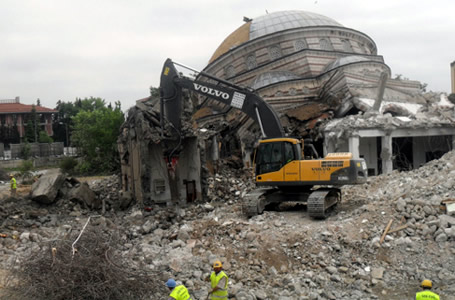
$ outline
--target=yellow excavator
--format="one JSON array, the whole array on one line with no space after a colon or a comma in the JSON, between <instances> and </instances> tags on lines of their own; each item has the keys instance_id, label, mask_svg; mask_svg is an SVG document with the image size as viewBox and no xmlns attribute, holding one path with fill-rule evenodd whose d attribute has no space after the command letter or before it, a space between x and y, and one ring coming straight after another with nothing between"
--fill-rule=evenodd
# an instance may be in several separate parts
<instances>
[{"instance_id":1,"label":"yellow excavator","mask_svg":"<svg viewBox=\"0 0 455 300\"><path fill-rule=\"evenodd\" d=\"M257 188L244 197L243 210L247 216L252 216L262 213L267 205L276 204L288 201L306 203L308 214L315 218L325 218L329 209L341 201L341 195L340 186L345 185L360 184L366 182L367 176L367 167L364 159L353 159L352 153L329 153L323 159L319 157L313 145L307 141L296 138L286 136L278 115L271 106L251 89L242 87L204 72L200 72L177 62L167 59L163 67L160 80L161 121L163 128L165 119L178 131L181 123L182 97L182 89L186 89L208 97L242 111L258 123L261 130L262 136L254 156L255 181ZM197 79L186 77L177 71L176 65L190 70L198 74ZM203 76L209 80L202 81Z\"/></svg>"}]
</instances>

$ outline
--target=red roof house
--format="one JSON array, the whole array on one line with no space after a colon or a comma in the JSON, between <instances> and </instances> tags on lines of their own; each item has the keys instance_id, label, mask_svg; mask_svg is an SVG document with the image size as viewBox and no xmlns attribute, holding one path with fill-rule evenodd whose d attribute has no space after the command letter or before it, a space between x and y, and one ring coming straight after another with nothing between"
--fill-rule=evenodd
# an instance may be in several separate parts
<instances>
[{"instance_id":1,"label":"red roof house","mask_svg":"<svg viewBox=\"0 0 455 300\"><path fill-rule=\"evenodd\" d=\"M9 127L17 126L18 132L21 139L25 134L25 127L27 123L32 116L32 111L33 105L29 105L20 103L19 96L14 99L10 99L0 100L0 126ZM45 130L48 135L51 136L53 135L52 124L52 115L57 113L59 111L48 108L41 106L35 106L36 113L38 117L39 123L38 122L39 130L37 131Z\"/></svg>"}]
</instances>

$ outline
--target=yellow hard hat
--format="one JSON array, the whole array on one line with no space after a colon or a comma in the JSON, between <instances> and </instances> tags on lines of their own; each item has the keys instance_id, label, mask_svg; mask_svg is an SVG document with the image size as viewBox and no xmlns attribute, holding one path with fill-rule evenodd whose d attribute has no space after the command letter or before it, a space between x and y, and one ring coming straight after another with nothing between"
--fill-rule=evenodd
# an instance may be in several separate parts
<instances>
[{"instance_id":1,"label":"yellow hard hat","mask_svg":"<svg viewBox=\"0 0 455 300\"><path fill-rule=\"evenodd\" d=\"M222 268L222 264L221 261L215 261L213 265L213 268Z\"/></svg>"},{"instance_id":2,"label":"yellow hard hat","mask_svg":"<svg viewBox=\"0 0 455 300\"><path fill-rule=\"evenodd\" d=\"M432 282L429 280L426 279L422 281L421 286L422 287L432 288Z\"/></svg>"}]
</instances>

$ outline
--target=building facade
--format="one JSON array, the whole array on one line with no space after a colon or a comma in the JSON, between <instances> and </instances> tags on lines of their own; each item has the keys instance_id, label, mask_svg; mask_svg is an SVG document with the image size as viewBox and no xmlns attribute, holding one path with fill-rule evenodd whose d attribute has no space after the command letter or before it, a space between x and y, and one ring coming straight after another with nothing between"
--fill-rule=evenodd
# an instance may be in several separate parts
<instances>
[{"instance_id":1,"label":"building facade","mask_svg":"<svg viewBox=\"0 0 455 300\"><path fill-rule=\"evenodd\" d=\"M25 136L25 131L28 121L33 117L32 110L34 106L36 113L36 117L38 120L37 127L37 133L43 130L50 136L53 136L52 121L52 116L57 113L57 111L46 107L30 105L20 103L20 98L16 97L15 99L8 99L0 100L0 128L2 131L5 141L1 142L13 143L19 143L21 139Z\"/></svg>"}]
</instances>

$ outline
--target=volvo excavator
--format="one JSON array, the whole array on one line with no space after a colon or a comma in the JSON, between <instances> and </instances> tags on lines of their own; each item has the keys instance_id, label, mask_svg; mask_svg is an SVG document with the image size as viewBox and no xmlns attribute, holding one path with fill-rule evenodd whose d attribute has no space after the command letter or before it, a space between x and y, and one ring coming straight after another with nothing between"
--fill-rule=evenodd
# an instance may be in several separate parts
<instances>
[{"instance_id":1,"label":"volvo excavator","mask_svg":"<svg viewBox=\"0 0 455 300\"><path fill-rule=\"evenodd\" d=\"M345 185L360 184L366 182L367 176L367 167L364 159L353 159L352 153L329 153L323 158L319 158L314 148L308 141L286 136L278 116L274 109L252 89L242 87L204 72L200 72L177 62L167 59L163 67L160 80L161 122L168 120L177 131L181 123L182 97L182 88L210 98L236 109L240 110L258 123L262 136L255 151L254 159L255 181L257 188L244 197L243 210L247 216L252 216L262 213L267 205L278 204L289 201L306 203L309 216L316 218L325 218L329 209L341 201L341 195L340 186ZM176 66L182 67L198 73L196 79L185 76L177 71Z\"/></svg>"}]
</instances>

